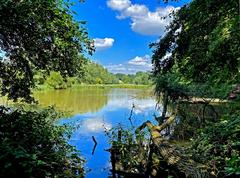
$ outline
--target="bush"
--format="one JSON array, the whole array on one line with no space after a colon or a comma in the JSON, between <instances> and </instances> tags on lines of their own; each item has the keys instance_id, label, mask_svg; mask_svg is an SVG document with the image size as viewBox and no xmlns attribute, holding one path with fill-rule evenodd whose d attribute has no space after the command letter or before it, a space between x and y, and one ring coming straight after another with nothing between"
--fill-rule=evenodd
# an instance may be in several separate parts
<instances>
[{"instance_id":1,"label":"bush","mask_svg":"<svg viewBox=\"0 0 240 178\"><path fill-rule=\"evenodd\" d=\"M103 82L101 78L97 77L95 80L95 83L98 84L103 84Z\"/></svg>"},{"instance_id":2,"label":"bush","mask_svg":"<svg viewBox=\"0 0 240 178\"><path fill-rule=\"evenodd\" d=\"M0 177L32 177L36 178L49 177L82 177L83 173L82 165L83 161L78 155L74 147L70 146L67 142L66 136L70 136L70 130L65 126L59 126L54 124L59 116L52 108L44 109L36 109L31 107L30 109L24 109L20 107L17 109L12 109L1 107L0 110L0 165Z\"/></svg>"},{"instance_id":3,"label":"bush","mask_svg":"<svg viewBox=\"0 0 240 178\"><path fill-rule=\"evenodd\" d=\"M229 115L229 114L223 117L220 122L214 123L209 124L206 128L202 130L197 139L194 140L192 148L192 153L195 159L199 161L208 163L210 167L215 168L213 171L217 173L219 177L223 177L228 176L236 177L240 175L240 112L238 111L233 114Z\"/></svg>"},{"instance_id":4,"label":"bush","mask_svg":"<svg viewBox=\"0 0 240 178\"><path fill-rule=\"evenodd\" d=\"M45 80L44 76L42 72L37 72L34 76L34 78L35 84L39 85L43 85Z\"/></svg>"},{"instance_id":5,"label":"bush","mask_svg":"<svg viewBox=\"0 0 240 178\"><path fill-rule=\"evenodd\" d=\"M76 77L68 77L67 80L67 84L66 82L67 86L67 87L71 87L71 86L79 83L78 78Z\"/></svg>"},{"instance_id":6,"label":"bush","mask_svg":"<svg viewBox=\"0 0 240 178\"><path fill-rule=\"evenodd\" d=\"M47 85L55 89L62 89L67 88L67 85L63 78L59 72L57 72L53 71L49 73L51 74L47 77L46 82Z\"/></svg>"}]
</instances>

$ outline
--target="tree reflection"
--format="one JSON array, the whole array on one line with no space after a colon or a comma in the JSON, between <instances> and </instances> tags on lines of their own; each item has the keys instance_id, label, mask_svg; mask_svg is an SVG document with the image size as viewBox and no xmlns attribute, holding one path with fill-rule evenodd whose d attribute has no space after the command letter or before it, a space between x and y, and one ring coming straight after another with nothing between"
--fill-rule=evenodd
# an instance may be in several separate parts
<instances>
[{"instance_id":1,"label":"tree reflection","mask_svg":"<svg viewBox=\"0 0 240 178\"><path fill-rule=\"evenodd\" d=\"M107 93L110 91L103 89L89 89L82 88L84 89L76 89L58 90L39 92L34 93L34 97L35 97L37 101L39 101L40 105L46 106L53 105L58 109L62 111L66 111L71 113L72 114L83 113L92 112L96 112L106 105L108 100L108 98Z\"/></svg>"}]
</instances>

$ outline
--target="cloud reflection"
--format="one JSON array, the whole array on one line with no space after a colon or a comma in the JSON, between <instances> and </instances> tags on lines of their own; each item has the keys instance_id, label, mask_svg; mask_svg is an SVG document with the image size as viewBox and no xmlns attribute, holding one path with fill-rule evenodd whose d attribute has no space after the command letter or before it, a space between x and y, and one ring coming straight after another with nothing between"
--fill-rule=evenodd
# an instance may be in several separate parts
<instances>
[{"instance_id":1,"label":"cloud reflection","mask_svg":"<svg viewBox=\"0 0 240 178\"><path fill-rule=\"evenodd\" d=\"M87 118L82 121L81 132L93 133L97 133L110 130L112 127L113 126L109 123L108 123L101 118Z\"/></svg>"},{"instance_id":2,"label":"cloud reflection","mask_svg":"<svg viewBox=\"0 0 240 178\"><path fill-rule=\"evenodd\" d=\"M151 99L146 99L148 100L138 100L135 104L134 102L135 107L134 110L133 110L135 114L139 114L151 109L154 109L156 107L156 103L155 101Z\"/></svg>"},{"instance_id":3,"label":"cloud reflection","mask_svg":"<svg viewBox=\"0 0 240 178\"><path fill-rule=\"evenodd\" d=\"M126 98L120 98L122 99L114 100L110 100L108 103L108 108L111 108L111 110L116 110L120 108L126 108L130 110L132 109L133 105L134 105L133 113L134 112L136 114L144 113L146 111L153 109L155 109L156 105L156 101L153 99L132 99L126 100Z\"/></svg>"}]
</instances>

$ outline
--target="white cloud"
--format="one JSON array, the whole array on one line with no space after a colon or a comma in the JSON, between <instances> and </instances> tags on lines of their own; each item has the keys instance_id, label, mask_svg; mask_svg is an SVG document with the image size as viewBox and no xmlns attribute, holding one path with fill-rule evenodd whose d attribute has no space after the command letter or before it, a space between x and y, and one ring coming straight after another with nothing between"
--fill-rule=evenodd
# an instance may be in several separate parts
<instances>
[{"instance_id":1,"label":"white cloud","mask_svg":"<svg viewBox=\"0 0 240 178\"><path fill-rule=\"evenodd\" d=\"M128 60L128 64L130 64L140 66L151 66L151 64L149 63L151 59L149 55L146 55L142 57L137 56L133 59L129 61Z\"/></svg>"},{"instance_id":2,"label":"white cloud","mask_svg":"<svg viewBox=\"0 0 240 178\"><path fill-rule=\"evenodd\" d=\"M175 8L171 6L169 6L165 8L159 8L154 12L150 12L146 13L144 17L138 18L140 17L136 18L131 17L132 21L131 26L132 30L138 33L145 35L160 35L164 34L166 27L170 22L171 20L169 16L168 18L168 14Z\"/></svg>"},{"instance_id":3,"label":"white cloud","mask_svg":"<svg viewBox=\"0 0 240 178\"><path fill-rule=\"evenodd\" d=\"M107 4L110 8L114 10L118 10L120 11L130 6L131 4L130 0L108 0L107 3Z\"/></svg>"},{"instance_id":4,"label":"white cloud","mask_svg":"<svg viewBox=\"0 0 240 178\"><path fill-rule=\"evenodd\" d=\"M117 16L118 19L122 19L129 18L131 19L131 29L135 32L145 35L163 35L167 25L171 22L171 18L167 15L174 10L176 10L180 8L175 8L172 6L163 7L159 8L152 12L144 5L138 4L132 4L129 0L108 0L107 3L110 8L114 10L116 10L120 13ZM120 6L119 4L119 8L115 8L114 3L117 7L117 3L115 1L119 3L125 4L125 6ZM108 4L112 4L111 6Z\"/></svg>"},{"instance_id":5,"label":"white cloud","mask_svg":"<svg viewBox=\"0 0 240 178\"><path fill-rule=\"evenodd\" d=\"M94 40L94 44L96 48L96 50L101 50L109 48L113 46L114 40L113 38L102 38L104 39L100 38L95 38Z\"/></svg>"},{"instance_id":6,"label":"white cloud","mask_svg":"<svg viewBox=\"0 0 240 178\"><path fill-rule=\"evenodd\" d=\"M121 12L122 13L118 16L117 17L118 19L122 19L130 17L130 18L135 19L133 18L139 19L137 18L145 17L146 13L148 13L149 9L144 5L140 5L136 4L134 5L132 5L127 8Z\"/></svg>"},{"instance_id":7,"label":"white cloud","mask_svg":"<svg viewBox=\"0 0 240 178\"><path fill-rule=\"evenodd\" d=\"M134 74L139 71L146 71L148 70L144 67L136 67L130 66L127 64L118 64L114 65L109 65L105 66L110 72L115 73L133 74Z\"/></svg>"},{"instance_id":8,"label":"white cloud","mask_svg":"<svg viewBox=\"0 0 240 178\"><path fill-rule=\"evenodd\" d=\"M140 57L141 56L136 56L136 57L123 64L109 65L105 66L110 72L115 73L119 73L134 74L139 71L144 71L142 72L151 71L152 68L151 59L149 55L147 55Z\"/></svg>"}]
</instances>

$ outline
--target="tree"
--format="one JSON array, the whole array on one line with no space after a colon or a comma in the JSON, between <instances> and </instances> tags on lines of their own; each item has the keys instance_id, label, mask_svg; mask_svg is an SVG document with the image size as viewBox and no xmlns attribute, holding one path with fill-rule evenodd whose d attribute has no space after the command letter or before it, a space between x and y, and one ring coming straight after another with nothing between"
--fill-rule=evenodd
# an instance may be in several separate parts
<instances>
[{"instance_id":1,"label":"tree","mask_svg":"<svg viewBox=\"0 0 240 178\"><path fill-rule=\"evenodd\" d=\"M83 26L85 22L77 22L73 20L72 11L70 10L71 2L62 0L0 0L0 72L1 94L6 95L11 99L16 101L19 97L29 102L33 99L30 97L31 89L34 85L34 80L33 74L41 70L51 75L49 81L58 86L66 83L62 77L72 76L76 73L81 73L81 66L84 61L80 54L86 51L91 54L94 49L93 45L93 41L88 38L87 30ZM72 146L68 144L67 138L70 138L70 133L66 126L62 125L56 125L56 120L61 116L51 109L41 109L26 105L17 109L17 106L10 108L3 106L0 107L0 148L1 152L0 165L2 168L0 172L0 177L83 177L83 170L82 165L83 161L79 156L79 152ZM41 83L45 78L46 74L38 76L34 79ZM55 72L50 73L50 71L59 71Z\"/></svg>"},{"instance_id":2,"label":"tree","mask_svg":"<svg viewBox=\"0 0 240 178\"><path fill-rule=\"evenodd\" d=\"M150 74L146 72L137 72L134 77L133 82L133 83L138 84L149 85L150 83Z\"/></svg>"},{"instance_id":3,"label":"tree","mask_svg":"<svg viewBox=\"0 0 240 178\"><path fill-rule=\"evenodd\" d=\"M63 76L72 76L80 67L82 63L82 59L79 54L85 51L89 52L91 54L94 49L93 45L93 41L88 38L88 34L84 26L85 22L77 22L73 19L72 12L70 8L72 4L67 1L45 0L31 0L27 1L17 0L0 0L0 51L1 53L0 64L1 94L6 95L11 99L23 98L28 101L31 100L30 95L30 89L34 86L33 77L33 69L51 71L49 70L60 71Z\"/></svg>"},{"instance_id":4,"label":"tree","mask_svg":"<svg viewBox=\"0 0 240 178\"><path fill-rule=\"evenodd\" d=\"M101 65L97 63L93 62L92 62L89 60L87 60L86 64L84 66L84 70L85 74L83 76L82 81L83 83L92 84L111 84L116 83L118 82L115 76L106 69Z\"/></svg>"},{"instance_id":5,"label":"tree","mask_svg":"<svg viewBox=\"0 0 240 178\"><path fill-rule=\"evenodd\" d=\"M168 30L165 36L158 42L154 43L150 46L154 48L153 62L155 75L156 73L173 72L178 74L181 78L181 80L187 80L191 82L203 83L210 82L217 84L225 83L227 81L230 83L236 83L240 81L239 77L240 59L240 42L238 4L238 2L234 0L195 0L189 4L182 7L179 11L172 14L173 18L172 23L168 26Z\"/></svg>"},{"instance_id":6,"label":"tree","mask_svg":"<svg viewBox=\"0 0 240 178\"><path fill-rule=\"evenodd\" d=\"M153 76L154 74L157 95L162 97L163 103L168 103L169 99L173 101L184 95L197 97L202 96L212 98L216 97L215 92L220 94L218 97L224 98L224 91L230 91L229 86L236 85L235 89L232 89L232 93L237 94L238 83L240 82L240 43L238 2L234 0L193 0L190 4L186 5L176 12L172 13L173 20L169 26L165 35L157 42L150 46L154 48L152 59L154 67ZM237 131L239 127L239 99L235 94L236 100L225 105L220 102L216 106L210 105L207 100L194 103L196 107L200 108L203 103L203 117L204 119L205 105L211 106L211 114L206 122L208 124L199 126L202 122L197 121L201 114L197 113L195 118L192 114L186 114L190 111L182 105L180 106L181 102L175 102L178 106L175 112L179 115L180 121L174 129L174 133L179 129L184 130L183 124L187 127L194 127L196 136L191 135L192 140L196 139L190 150L191 155L193 155L194 159L213 167L213 173L218 177L238 177L239 173L239 150L236 146L239 141L239 135ZM186 107L192 107L189 101L181 100L186 103ZM216 111L213 109L222 106L221 111ZM162 116L166 115L166 110L163 110ZM183 110L178 109L182 106ZM216 116L220 113L220 117ZM165 122L169 122L168 118ZM185 124L190 123L190 125Z\"/></svg>"}]
</instances>

